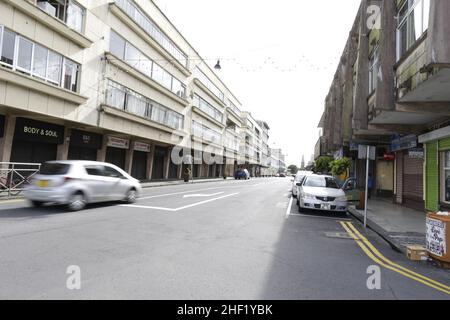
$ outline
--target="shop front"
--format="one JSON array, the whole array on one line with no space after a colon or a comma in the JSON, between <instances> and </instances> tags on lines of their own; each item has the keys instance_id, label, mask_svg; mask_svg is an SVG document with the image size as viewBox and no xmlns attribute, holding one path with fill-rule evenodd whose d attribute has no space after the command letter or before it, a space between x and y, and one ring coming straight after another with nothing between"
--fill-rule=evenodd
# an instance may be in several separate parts
<instances>
[{"instance_id":1,"label":"shop front","mask_svg":"<svg viewBox=\"0 0 450 320\"><path fill-rule=\"evenodd\" d=\"M147 172L147 165L148 157L151 151L151 144L142 142L136 141L133 144L133 160L132 164L131 175L135 178L139 180L144 180L148 179Z\"/></svg>"},{"instance_id":2,"label":"shop front","mask_svg":"<svg viewBox=\"0 0 450 320\"><path fill-rule=\"evenodd\" d=\"M424 203L423 171L424 153L424 149L418 142L418 137L414 135L410 135L402 137L398 137L392 141L391 147L391 151L395 153L395 172L395 202L414 209L423 210L425 206Z\"/></svg>"},{"instance_id":3,"label":"shop front","mask_svg":"<svg viewBox=\"0 0 450 320\"><path fill-rule=\"evenodd\" d=\"M425 207L427 211L436 212L440 210L450 211L450 127L447 127L425 134L419 137L419 143L423 143L425 146L425 202Z\"/></svg>"},{"instance_id":4,"label":"shop front","mask_svg":"<svg viewBox=\"0 0 450 320\"><path fill-rule=\"evenodd\" d=\"M153 161L152 180L163 180L164 176L165 162L168 150L166 147L156 146L155 149L155 153L153 159Z\"/></svg>"},{"instance_id":5,"label":"shop front","mask_svg":"<svg viewBox=\"0 0 450 320\"><path fill-rule=\"evenodd\" d=\"M30 163L43 163L43 162L57 159L57 146L64 143L64 127L54 124L20 117L16 119L16 122L10 160L11 162Z\"/></svg>"},{"instance_id":6,"label":"shop front","mask_svg":"<svg viewBox=\"0 0 450 320\"><path fill-rule=\"evenodd\" d=\"M113 164L125 170L126 153L130 146L130 140L112 136L108 136L106 142L107 140L107 146L106 153L105 162Z\"/></svg>"},{"instance_id":7,"label":"shop front","mask_svg":"<svg viewBox=\"0 0 450 320\"><path fill-rule=\"evenodd\" d=\"M68 154L68 160L86 160L93 161L97 160L97 151L102 148L102 136L98 134L88 132L74 129L71 129L70 142Z\"/></svg>"}]
</instances>

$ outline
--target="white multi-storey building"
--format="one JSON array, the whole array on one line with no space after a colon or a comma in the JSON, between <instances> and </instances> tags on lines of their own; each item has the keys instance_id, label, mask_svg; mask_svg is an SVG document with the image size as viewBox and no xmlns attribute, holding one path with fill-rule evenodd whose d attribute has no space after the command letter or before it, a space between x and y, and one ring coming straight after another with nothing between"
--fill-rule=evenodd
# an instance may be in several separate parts
<instances>
[{"instance_id":1,"label":"white multi-storey building","mask_svg":"<svg viewBox=\"0 0 450 320\"><path fill-rule=\"evenodd\" d=\"M142 180L179 179L187 166L192 166L194 177L216 177L226 174L231 175L236 168L241 144L241 129L246 126L246 113L241 113L242 105L238 100L158 7L151 0L0 0L0 162L16 162L37 163L57 159L85 159L112 162ZM254 126L252 134L254 138L249 146L248 163L255 166L261 162L260 138ZM174 160L172 150L179 144L187 148L177 155L195 160L182 164Z\"/></svg>"}]
</instances>

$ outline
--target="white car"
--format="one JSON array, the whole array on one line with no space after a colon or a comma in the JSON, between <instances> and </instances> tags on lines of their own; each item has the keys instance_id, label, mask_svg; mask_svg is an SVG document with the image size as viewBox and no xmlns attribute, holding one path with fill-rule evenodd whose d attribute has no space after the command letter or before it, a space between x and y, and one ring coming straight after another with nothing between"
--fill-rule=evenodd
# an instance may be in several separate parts
<instances>
[{"instance_id":1,"label":"white car","mask_svg":"<svg viewBox=\"0 0 450 320\"><path fill-rule=\"evenodd\" d=\"M39 207L47 203L65 205L72 211L77 211L81 210L89 203L112 201L123 201L129 203L135 202L142 190L141 186L139 182L117 166L106 163L90 161L51 161L42 164L39 173L34 176L30 184L25 187L24 194L25 198L29 200L33 206Z\"/></svg>"},{"instance_id":2,"label":"white car","mask_svg":"<svg viewBox=\"0 0 450 320\"><path fill-rule=\"evenodd\" d=\"M348 203L346 195L343 189L340 188L334 177L330 176L316 175L310 175L304 179L300 186L297 187L298 197L297 203L299 207L299 211L301 212L305 209L309 209L321 211L329 211L341 213L347 212L348 208Z\"/></svg>"},{"instance_id":3,"label":"white car","mask_svg":"<svg viewBox=\"0 0 450 320\"><path fill-rule=\"evenodd\" d=\"M298 172L293 180L292 189L292 196L295 198L297 198L298 190L298 186L301 185L302 182L304 178L308 175L313 174L309 172Z\"/></svg>"}]
</instances>

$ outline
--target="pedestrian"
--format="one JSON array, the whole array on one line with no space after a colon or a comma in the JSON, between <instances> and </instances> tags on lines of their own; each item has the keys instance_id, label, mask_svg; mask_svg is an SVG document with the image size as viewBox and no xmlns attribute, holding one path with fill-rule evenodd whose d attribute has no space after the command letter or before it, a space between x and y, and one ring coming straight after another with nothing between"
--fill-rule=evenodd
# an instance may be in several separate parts
<instances>
[{"instance_id":1,"label":"pedestrian","mask_svg":"<svg viewBox=\"0 0 450 320\"><path fill-rule=\"evenodd\" d=\"M188 167L186 167L184 174L184 182L189 182L189 181L191 178L191 169Z\"/></svg>"},{"instance_id":2,"label":"pedestrian","mask_svg":"<svg viewBox=\"0 0 450 320\"><path fill-rule=\"evenodd\" d=\"M369 173L368 182L368 199L371 199L372 193L372 191L374 187L374 180L371 173Z\"/></svg>"}]
</instances>

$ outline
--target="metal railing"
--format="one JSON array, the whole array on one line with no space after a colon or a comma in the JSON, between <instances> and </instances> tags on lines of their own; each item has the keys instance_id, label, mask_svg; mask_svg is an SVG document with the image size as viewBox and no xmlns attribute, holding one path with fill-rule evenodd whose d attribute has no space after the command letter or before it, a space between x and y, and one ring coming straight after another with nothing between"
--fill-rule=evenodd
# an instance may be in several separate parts
<instances>
[{"instance_id":1,"label":"metal railing","mask_svg":"<svg viewBox=\"0 0 450 320\"><path fill-rule=\"evenodd\" d=\"M40 170L41 164L35 163L20 163L4 162L0 162L0 198L6 197L9 198L19 195L24 189L26 185L30 183L33 176L37 174Z\"/></svg>"}]
</instances>

